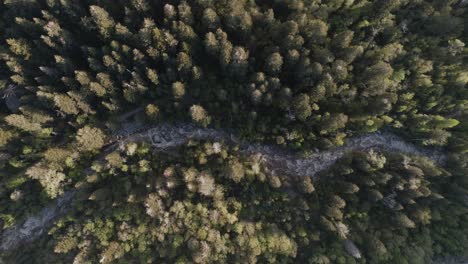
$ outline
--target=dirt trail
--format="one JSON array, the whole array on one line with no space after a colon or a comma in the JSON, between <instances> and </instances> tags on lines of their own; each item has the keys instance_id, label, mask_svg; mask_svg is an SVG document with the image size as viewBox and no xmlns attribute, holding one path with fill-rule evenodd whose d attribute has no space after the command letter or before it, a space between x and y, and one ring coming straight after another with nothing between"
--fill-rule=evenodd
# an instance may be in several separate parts
<instances>
[{"instance_id":1,"label":"dirt trail","mask_svg":"<svg viewBox=\"0 0 468 264\"><path fill-rule=\"evenodd\" d=\"M314 177L319 172L328 168L347 153L351 151L371 149L403 153L427 157L439 164L444 164L446 155L439 151L421 148L405 141L401 138L389 132L377 132L349 139L345 145L331 150L314 153L305 158L275 146L256 144L241 141L226 131L208 128L201 128L188 123L170 124L164 124L153 127L146 127L133 123L129 123L115 134L108 147L104 151L103 155L118 147L123 147L128 142L148 142L158 151L165 151L184 144L191 139L205 139L215 141L223 141L229 144L239 144L241 153L247 154L260 153L262 157L273 173L280 173L289 175ZM69 207L76 191L68 191L62 197L57 199L39 213L26 219L24 222L4 231L0 243L0 252L14 249L25 243L32 242L43 234L52 224L54 219L64 213Z\"/></svg>"}]
</instances>

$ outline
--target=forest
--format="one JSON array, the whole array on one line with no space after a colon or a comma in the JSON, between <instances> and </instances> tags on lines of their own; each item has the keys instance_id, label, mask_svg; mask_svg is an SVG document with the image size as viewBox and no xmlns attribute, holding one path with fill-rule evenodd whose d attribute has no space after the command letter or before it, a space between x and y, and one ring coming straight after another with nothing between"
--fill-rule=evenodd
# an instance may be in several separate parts
<instances>
[{"instance_id":1,"label":"forest","mask_svg":"<svg viewBox=\"0 0 468 264\"><path fill-rule=\"evenodd\" d=\"M408 264L444 263L444 259L468 259L468 46L468 0L77 0L4 0L0 2L0 263L272 263L349 264L359 263Z\"/></svg>"}]
</instances>

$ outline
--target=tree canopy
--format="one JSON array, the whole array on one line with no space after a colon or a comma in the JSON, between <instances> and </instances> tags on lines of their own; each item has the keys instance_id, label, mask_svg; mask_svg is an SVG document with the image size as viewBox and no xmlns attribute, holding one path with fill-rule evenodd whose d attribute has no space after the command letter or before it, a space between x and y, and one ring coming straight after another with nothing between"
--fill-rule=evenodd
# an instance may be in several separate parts
<instances>
[{"instance_id":1,"label":"tree canopy","mask_svg":"<svg viewBox=\"0 0 468 264\"><path fill-rule=\"evenodd\" d=\"M467 1L303 0L98 0L0 0L0 243L3 234L66 193L77 193L68 210L49 223L41 239L11 251L0 252L0 262L115 263L429 263L436 256L466 256L468 249L468 132ZM333 148L343 155L330 169L303 178L280 169L283 161L268 165L262 154L246 152L247 146L263 146L279 157L296 157L296 167L303 166L314 152L327 156ZM343 146L357 136L385 130L399 135L414 146L405 153L395 153L387 149L360 148L350 152ZM196 134L173 148L165 148L178 134L163 133L156 136L142 133L157 125L177 126L182 123L207 131L229 134L231 140L199 139ZM435 160L430 149L444 154L444 160ZM310 170L328 165L325 157ZM165 147L156 149L146 143Z\"/></svg>"}]
</instances>

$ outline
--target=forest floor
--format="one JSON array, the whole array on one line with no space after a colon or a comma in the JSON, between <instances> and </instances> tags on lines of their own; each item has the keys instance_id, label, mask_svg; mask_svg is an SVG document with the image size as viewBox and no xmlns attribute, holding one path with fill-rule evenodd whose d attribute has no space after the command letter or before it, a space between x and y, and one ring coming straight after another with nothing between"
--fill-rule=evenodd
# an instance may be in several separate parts
<instances>
[{"instance_id":1,"label":"forest floor","mask_svg":"<svg viewBox=\"0 0 468 264\"><path fill-rule=\"evenodd\" d=\"M423 148L410 143L390 132L377 132L348 139L345 145L330 150L315 152L305 156L275 146L244 142L223 130L207 128L202 128L186 123L164 124L152 127L144 127L134 124L129 124L132 128L123 129L113 136L101 157L120 147L124 147L128 142L147 142L157 151L168 151L184 144L191 139L206 140L239 146L240 152L247 155L260 154L260 157L272 173L290 176L305 177L309 176L317 178L318 173L329 168L339 159L349 152L369 149L410 154L426 157L443 166L446 158L443 152L433 149ZM55 218L65 213L73 200L76 190L65 191L63 196L55 200L36 215L30 216L22 222L4 231L0 241L0 251L8 251L17 248L23 244L31 242L40 237L52 224Z\"/></svg>"}]
</instances>

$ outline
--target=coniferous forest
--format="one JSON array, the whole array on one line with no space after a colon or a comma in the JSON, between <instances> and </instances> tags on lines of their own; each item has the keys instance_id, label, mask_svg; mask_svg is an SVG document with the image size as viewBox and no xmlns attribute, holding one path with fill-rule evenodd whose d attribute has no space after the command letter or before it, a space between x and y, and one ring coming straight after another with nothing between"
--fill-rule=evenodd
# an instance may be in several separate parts
<instances>
[{"instance_id":1,"label":"coniferous forest","mask_svg":"<svg viewBox=\"0 0 468 264\"><path fill-rule=\"evenodd\" d=\"M468 0L40 0L4 0L0 2L0 263L194 263L427 264L468 258L468 49Z\"/></svg>"}]
</instances>

